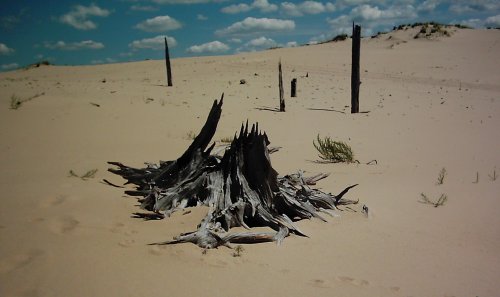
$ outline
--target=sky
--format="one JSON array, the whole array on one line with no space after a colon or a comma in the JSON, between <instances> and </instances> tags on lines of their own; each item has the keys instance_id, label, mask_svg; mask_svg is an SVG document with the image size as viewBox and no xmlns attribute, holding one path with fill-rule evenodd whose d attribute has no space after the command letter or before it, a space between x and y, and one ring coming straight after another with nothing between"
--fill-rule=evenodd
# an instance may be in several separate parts
<instances>
[{"instance_id":1,"label":"sky","mask_svg":"<svg viewBox=\"0 0 500 297\"><path fill-rule=\"evenodd\" d=\"M287 47L323 41L343 33L352 34L352 21L362 26L362 35L366 36L390 30L400 24L431 21L450 24L462 24L475 28L500 27L500 0L346 0L332 1L224 0L110 0L104 1L68 0L1 0L0 5L0 71L7 71L45 60L57 65L85 65L122 62L164 58L164 37L168 40L171 58L211 55L221 55L260 50L275 47Z\"/></svg>"}]
</instances>

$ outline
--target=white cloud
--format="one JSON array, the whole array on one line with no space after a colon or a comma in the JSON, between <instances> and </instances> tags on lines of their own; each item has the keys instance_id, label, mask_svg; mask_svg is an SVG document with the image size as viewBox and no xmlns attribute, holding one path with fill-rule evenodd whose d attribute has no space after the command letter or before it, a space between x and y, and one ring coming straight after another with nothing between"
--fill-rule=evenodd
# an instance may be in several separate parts
<instances>
[{"instance_id":1,"label":"white cloud","mask_svg":"<svg viewBox=\"0 0 500 297\"><path fill-rule=\"evenodd\" d=\"M130 8L130 10L135 11L144 11L149 12L156 11L159 9L153 6L145 5L132 5Z\"/></svg>"},{"instance_id":2,"label":"white cloud","mask_svg":"<svg viewBox=\"0 0 500 297\"><path fill-rule=\"evenodd\" d=\"M197 19L203 21L208 20L208 16L207 18L206 16L202 14L198 14L197 17Z\"/></svg>"},{"instance_id":3,"label":"white cloud","mask_svg":"<svg viewBox=\"0 0 500 297\"><path fill-rule=\"evenodd\" d=\"M417 8L418 11L430 12L432 11L440 4L441 0L426 0L422 2Z\"/></svg>"},{"instance_id":4,"label":"white cloud","mask_svg":"<svg viewBox=\"0 0 500 297\"><path fill-rule=\"evenodd\" d=\"M267 1L269 0L255 0L252 5L252 7L253 7L260 10L260 11L264 13L271 12L278 10L278 6L274 4L271 4Z\"/></svg>"},{"instance_id":5,"label":"white cloud","mask_svg":"<svg viewBox=\"0 0 500 297\"><path fill-rule=\"evenodd\" d=\"M273 39L264 37L260 37L255 39L254 39L246 43L246 46L253 47L267 47L267 48L276 46L277 44Z\"/></svg>"},{"instance_id":6,"label":"white cloud","mask_svg":"<svg viewBox=\"0 0 500 297\"><path fill-rule=\"evenodd\" d=\"M297 47L298 45L299 44L295 41L289 41L291 42L287 42L286 47Z\"/></svg>"},{"instance_id":7,"label":"white cloud","mask_svg":"<svg viewBox=\"0 0 500 297\"><path fill-rule=\"evenodd\" d=\"M221 30L215 31L216 35L239 35L252 34L264 32L278 31L293 30L295 27L295 22L291 20L272 19L266 18L259 18L247 17L242 21L234 23L228 27Z\"/></svg>"},{"instance_id":8,"label":"white cloud","mask_svg":"<svg viewBox=\"0 0 500 297\"><path fill-rule=\"evenodd\" d=\"M0 55L8 55L14 53L15 50L2 43L0 43Z\"/></svg>"},{"instance_id":9,"label":"white cloud","mask_svg":"<svg viewBox=\"0 0 500 297\"><path fill-rule=\"evenodd\" d=\"M242 43L242 40L238 38L234 38L227 40L232 43Z\"/></svg>"},{"instance_id":10,"label":"white cloud","mask_svg":"<svg viewBox=\"0 0 500 297\"><path fill-rule=\"evenodd\" d=\"M497 0L459 0L451 2L454 3L448 8L451 12L459 14L477 12L481 12L496 11L500 9L500 2Z\"/></svg>"},{"instance_id":11,"label":"white cloud","mask_svg":"<svg viewBox=\"0 0 500 297\"><path fill-rule=\"evenodd\" d=\"M235 14L249 11L252 9L249 5L242 3L238 4L235 4L225 7L221 9L221 12L228 14Z\"/></svg>"},{"instance_id":12,"label":"white cloud","mask_svg":"<svg viewBox=\"0 0 500 297\"><path fill-rule=\"evenodd\" d=\"M201 3L218 2L222 2L225 0L151 0L155 3L160 4L196 4Z\"/></svg>"},{"instance_id":13,"label":"white cloud","mask_svg":"<svg viewBox=\"0 0 500 297\"><path fill-rule=\"evenodd\" d=\"M87 19L92 16L107 17L110 13L110 11L99 7L94 4L92 4L89 6L76 5L69 13L62 15L59 19L60 22L67 24L77 29L82 30L89 30L98 28L95 23Z\"/></svg>"},{"instance_id":14,"label":"white cloud","mask_svg":"<svg viewBox=\"0 0 500 297\"><path fill-rule=\"evenodd\" d=\"M200 54L201 53L221 53L229 50L230 48L229 46L219 41L211 41L213 42L205 43L200 45L196 45L192 46L187 49L187 52L192 53Z\"/></svg>"},{"instance_id":15,"label":"white cloud","mask_svg":"<svg viewBox=\"0 0 500 297\"><path fill-rule=\"evenodd\" d=\"M166 37L168 42L169 48L175 47L177 45L177 41L172 37L166 36L158 36L151 38L147 38L139 40L136 40L130 43L128 46L134 50L143 49L154 49L152 50L164 49L164 38Z\"/></svg>"},{"instance_id":16,"label":"white cloud","mask_svg":"<svg viewBox=\"0 0 500 297\"><path fill-rule=\"evenodd\" d=\"M392 6L388 7L385 9L381 9L377 6L373 6L366 4L354 7L349 14L340 16L334 19L329 19L328 22L331 26L334 34L352 33L352 23L353 21L361 25L363 35L372 35L375 27L391 27L400 22L406 22L417 17L416 9L411 4Z\"/></svg>"},{"instance_id":17,"label":"white cloud","mask_svg":"<svg viewBox=\"0 0 500 297\"><path fill-rule=\"evenodd\" d=\"M49 49L70 50L74 50L91 49L95 50L104 48L104 45L102 43L93 41L91 40L86 40L84 41L67 43L63 41L58 41L54 43L46 42L44 42L44 47Z\"/></svg>"},{"instance_id":18,"label":"white cloud","mask_svg":"<svg viewBox=\"0 0 500 297\"><path fill-rule=\"evenodd\" d=\"M487 18L485 21L485 26L494 27L499 27L500 25L500 15L495 15L497 16L492 16Z\"/></svg>"},{"instance_id":19,"label":"white cloud","mask_svg":"<svg viewBox=\"0 0 500 297\"><path fill-rule=\"evenodd\" d=\"M17 63L11 63L9 64L2 64L1 66L2 70L7 70L14 69L19 67L19 64Z\"/></svg>"},{"instance_id":20,"label":"white cloud","mask_svg":"<svg viewBox=\"0 0 500 297\"><path fill-rule=\"evenodd\" d=\"M257 9L264 13L272 12L278 10L278 6L274 4L270 4L267 0L254 0L254 2L250 5L243 3L236 4L230 5L221 9L221 12L229 14L235 14L245 12L247 12L254 9Z\"/></svg>"},{"instance_id":21,"label":"white cloud","mask_svg":"<svg viewBox=\"0 0 500 297\"><path fill-rule=\"evenodd\" d=\"M285 14L292 16L302 16L305 14L318 14L326 12L332 12L336 9L335 5L329 2L325 3L314 1L305 1L299 4L295 4L290 2L282 2L281 7Z\"/></svg>"},{"instance_id":22,"label":"white cloud","mask_svg":"<svg viewBox=\"0 0 500 297\"><path fill-rule=\"evenodd\" d=\"M256 38L249 41L244 44L240 47L236 49L236 52L252 52L276 47L280 47L281 45L272 39L262 36L257 38Z\"/></svg>"},{"instance_id":23,"label":"white cloud","mask_svg":"<svg viewBox=\"0 0 500 297\"><path fill-rule=\"evenodd\" d=\"M460 21L460 24L468 27L475 28L479 28L483 26L484 22L482 20L475 18L476 19L472 19L464 20Z\"/></svg>"},{"instance_id":24,"label":"white cloud","mask_svg":"<svg viewBox=\"0 0 500 297\"><path fill-rule=\"evenodd\" d=\"M161 32L174 30L178 29L182 27L181 23L176 20L168 15L158 16L144 21L136 25L135 28L148 32Z\"/></svg>"}]
</instances>

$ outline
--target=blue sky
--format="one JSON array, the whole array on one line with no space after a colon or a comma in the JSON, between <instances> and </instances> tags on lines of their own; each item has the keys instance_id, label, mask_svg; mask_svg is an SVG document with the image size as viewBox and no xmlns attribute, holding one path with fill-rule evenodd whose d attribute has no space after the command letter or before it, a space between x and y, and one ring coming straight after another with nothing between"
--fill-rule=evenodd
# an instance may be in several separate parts
<instances>
[{"instance_id":1,"label":"blue sky","mask_svg":"<svg viewBox=\"0 0 500 297\"><path fill-rule=\"evenodd\" d=\"M445 23L459 23L478 28L491 27L500 27L500 0L377 0L304 1L250 0L127 0L95 1L76 0L70 1L2 0L0 14L0 71L18 68L44 59L59 65L82 65L121 62L163 58L163 37L168 37L172 57L230 54L258 50L276 46L291 46L325 40L341 33L350 33L353 20L361 25L364 36L391 29L395 25L425 21L435 21Z\"/></svg>"}]
</instances>

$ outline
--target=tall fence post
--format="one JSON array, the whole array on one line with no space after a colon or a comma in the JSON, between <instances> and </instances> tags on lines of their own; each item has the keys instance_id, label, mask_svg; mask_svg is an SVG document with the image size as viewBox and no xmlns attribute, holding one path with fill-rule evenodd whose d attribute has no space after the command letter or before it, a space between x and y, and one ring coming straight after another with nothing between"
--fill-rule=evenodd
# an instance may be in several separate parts
<instances>
[{"instance_id":1,"label":"tall fence post","mask_svg":"<svg viewBox=\"0 0 500 297\"><path fill-rule=\"evenodd\" d=\"M280 112L285 112L285 107L284 94L283 83L282 74L282 70L281 59L279 62L279 89L280 107Z\"/></svg>"},{"instance_id":2,"label":"tall fence post","mask_svg":"<svg viewBox=\"0 0 500 297\"><path fill-rule=\"evenodd\" d=\"M353 23L352 46L352 64L351 87L351 113L359 113L359 98L360 76L360 51L361 31L361 27Z\"/></svg>"},{"instance_id":3,"label":"tall fence post","mask_svg":"<svg viewBox=\"0 0 500 297\"><path fill-rule=\"evenodd\" d=\"M165 58L166 62L167 78L167 82L168 86L172 86L172 81L171 66L170 61L169 50L166 36L165 39Z\"/></svg>"},{"instance_id":4,"label":"tall fence post","mask_svg":"<svg viewBox=\"0 0 500 297\"><path fill-rule=\"evenodd\" d=\"M291 97L296 97L296 93L297 79L295 78L293 78L291 82Z\"/></svg>"}]
</instances>

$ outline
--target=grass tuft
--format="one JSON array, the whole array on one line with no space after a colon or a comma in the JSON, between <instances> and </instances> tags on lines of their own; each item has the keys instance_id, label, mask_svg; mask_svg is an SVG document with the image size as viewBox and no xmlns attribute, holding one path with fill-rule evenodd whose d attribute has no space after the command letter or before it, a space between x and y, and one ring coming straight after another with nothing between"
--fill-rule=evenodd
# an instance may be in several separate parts
<instances>
[{"instance_id":1,"label":"grass tuft","mask_svg":"<svg viewBox=\"0 0 500 297\"><path fill-rule=\"evenodd\" d=\"M315 142L313 140L313 145L319 153L319 158L326 161L335 163L339 163L343 162L348 163L354 162L354 155L350 146L343 142L339 141L334 141L329 138L331 137L326 137L323 139L320 138L319 133Z\"/></svg>"},{"instance_id":2,"label":"grass tuft","mask_svg":"<svg viewBox=\"0 0 500 297\"><path fill-rule=\"evenodd\" d=\"M85 174L81 175L79 175L72 170L69 171L69 177L75 177L79 178L83 180L88 180L86 179L94 178L96 173L97 173L98 169L94 169L87 171Z\"/></svg>"},{"instance_id":3,"label":"grass tuft","mask_svg":"<svg viewBox=\"0 0 500 297\"><path fill-rule=\"evenodd\" d=\"M233 255L233 257L241 257L244 250L244 249L241 245L237 245L234 250Z\"/></svg>"},{"instance_id":4,"label":"grass tuft","mask_svg":"<svg viewBox=\"0 0 500 297\"><path fill-rule=\"evenodd\" d=\"M421 203L428 204L432 205L437 208L439 206L440 206L444 205L447 200L447 195L443 194L441 194L440 198L435 202L430 200L424 193L421 193L421 200L418 201Z\"/></svg>"},{"instance_id":5,"label":"grass tuft","mask_svg":"<svg viewBox=\"0 0 500 297\"><path fill-rule=\"evenodd\" d=\"M446 169L443 167L439 173L438 177L437 182L436 184L438 185L442 185L444 183L444 179L447 173Z\"/></svg>"}]
</instances>

